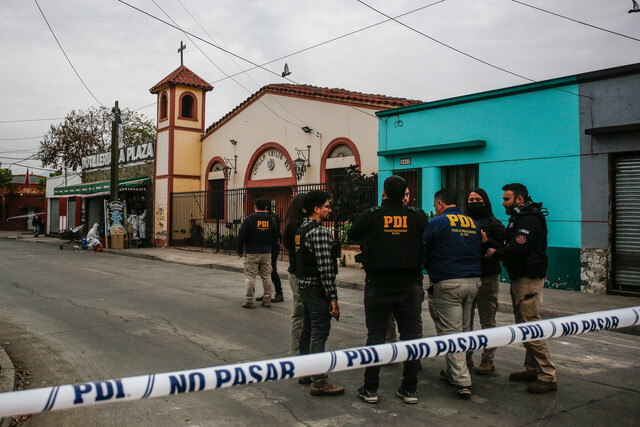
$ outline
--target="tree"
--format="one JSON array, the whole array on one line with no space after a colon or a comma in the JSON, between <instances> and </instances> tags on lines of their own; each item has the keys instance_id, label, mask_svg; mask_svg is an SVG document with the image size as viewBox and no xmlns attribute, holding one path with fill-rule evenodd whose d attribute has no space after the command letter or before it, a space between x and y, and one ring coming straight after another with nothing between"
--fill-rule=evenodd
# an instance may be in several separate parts
<instances>
[{"instance_id":1,"label":"tree","mask_svg":"<svg viewBox=\"0 0 640 427\"><path fill-rule=\"evenodd\" d=\"M1 189L11 183L13 179L13 175L10 169L6 168L0 168L0 189Z\"/></svg>"},{"instance_id":2,"label":"tree","mask_svg":"<svg viewBox=\"0 0 640 427\"><path fill-rule=\"evenodd\" d=\"M92 107L85 111L79 110L68 113L63 122L51 126L40 145L36 158L41 161L44 167L51 167L55 169L62 169L67 168L76 172L81 165L81 159L86 156L105 152L109 150L111 143L112 123L114 119L114 113L106 107L96 108ZM121 113L123 128L123 142L125 146L137 144L154 140L156 129L153 121L138 113L125 108Z\"/></svg>"}]
</instances>

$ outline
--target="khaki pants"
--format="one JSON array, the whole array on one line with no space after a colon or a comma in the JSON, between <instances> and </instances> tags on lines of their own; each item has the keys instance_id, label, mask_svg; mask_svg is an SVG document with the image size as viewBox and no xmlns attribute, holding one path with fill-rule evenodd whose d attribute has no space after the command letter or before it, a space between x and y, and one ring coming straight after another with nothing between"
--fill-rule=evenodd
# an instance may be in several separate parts
<instances>
[{"instance_id":1,"label":"khaki pants","mask_svg":"<svg viewBox=\"0 0 640 427\"><path fill-rule=\"evenodd\" d=\"M291 318L291 349L294 354L299 354L299 344L304 315L304 308L298 285L296 276L292 273L288 273L288 278L293 296L292 298L293 302Z\"/></svg>"},{"instance_id":2,"label":"khaki pants","mask_svg":"<svg viewBox=\"0 0 640 427\"><path fill-rule=\"evenodd\" d=\"M433 296L429 301L429 310L439 336L467 331L469 331L472 305L481 283L481 278L465 278L444 280L434 284ZM466 362L466 353L446 354L446 371L458 386L471 386L471 379Z\"/></svg>"},{"instance_id":3,"label":"khaki pants","mask_svg":"<svg viewBox=\"0 0 640 427\"><path fill-rule=\"evenodd\" d=\"M249 303L254 301L255 283L256 276L259 272L263 285L263 299L270 302L272 290L271 274L272 270L270 253L266 253L264 254L245 254L244 266L246 286L246 299Z\"/></svg>"},{"instance_id":4,"label":"khaki pants","mask_svg":"<svg viewBox=\"0 0 640 427\"><path fill-rule=\"evenodd\" d=\"M516 323L541 320L539 313L542 305L542 301L543 279L532 279L526 277L511 281L511 296ZM537 375L537 380L548 382L556 382L556 368L550 359L550 354L547 339L528 342L523 344L526 350L525 360L524 365L527 372Z\"/></svg>"},{"instance_id":5,"label":"khaki pants","mask_svg":"<svg viewBox=\"0 0 640 427\"><path fill-rule=\"evenodd\" d=\"M470 323L470 330L473 330L475 310L477 306L481 328L486 329L496 327L496 315L498 307L499 279L500 275L481 277L481 284L473 304ZM493 363L496 350L496 347L484 349L482 355L482 362L486 362ZM474 352L468 351L466 356L470 358Z\"/></svg>"}]
</instances>

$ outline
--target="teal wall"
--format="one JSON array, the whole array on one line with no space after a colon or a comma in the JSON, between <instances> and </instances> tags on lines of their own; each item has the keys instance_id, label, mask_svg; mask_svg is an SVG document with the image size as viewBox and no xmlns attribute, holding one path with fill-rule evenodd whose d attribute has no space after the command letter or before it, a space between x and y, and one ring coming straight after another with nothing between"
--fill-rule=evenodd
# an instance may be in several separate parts
<instances>
[{"instance_id":1,"label":"teal wall","mask_svg":"<svg viewBox=\"0 0 640 427\"><path fill-rule=\"evenodd\" d=\"M379 185L395 170L422 169L422 209L432 211L433 194L441 187L441 167L468 164L479 164L479 185L487 191L493 206L494 214L506 223L507 217L502 206L502 185L511 182L520 182L526 185L535 201L541 201L548 210L549 255L557 254L559 258L551 260L549 274L552 286L579 289L580 271L581 223L579 96L567 92L578 93L578 84L568 83L564 80L560 88L542 84L530 85L381 112L379 134ZM441 149L449 144L480 140L486 143L481 147ZM400 158L411 158L411 166L399 166ZM404 150L409 151L384 157L386 150ZM438 149L431 151L421 151L437 145Z\"/></svg>"}]
</instances>

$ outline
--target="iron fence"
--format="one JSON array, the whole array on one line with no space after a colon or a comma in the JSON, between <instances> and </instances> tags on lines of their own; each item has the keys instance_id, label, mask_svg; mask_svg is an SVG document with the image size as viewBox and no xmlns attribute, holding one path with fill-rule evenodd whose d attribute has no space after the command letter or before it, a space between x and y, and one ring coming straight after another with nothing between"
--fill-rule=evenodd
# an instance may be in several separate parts
<instances>
[{"instance_id":1,"label":"iron fence","mask_svg":"<svg viewBox=\"0 0 640 427\"><path fill-rule=\"evenodd\" d=\"M214 188L210 191L177 193L172 194L170 222L170 246L193 246L213 249L219 252L235 253L237 246L237 235L241 224L245 217L253 213L253 203L258 198L270 200L273 212L283 219L291 201L295 195L317 189L326 191L331 195L332 212L324 225L331 230L335 239L347 244L346 233L351 223L364 209L377 205L377 181L372 180L363 182L343 182L277 187L267 187L232 189Z\"/></svg>"}]
</instances>

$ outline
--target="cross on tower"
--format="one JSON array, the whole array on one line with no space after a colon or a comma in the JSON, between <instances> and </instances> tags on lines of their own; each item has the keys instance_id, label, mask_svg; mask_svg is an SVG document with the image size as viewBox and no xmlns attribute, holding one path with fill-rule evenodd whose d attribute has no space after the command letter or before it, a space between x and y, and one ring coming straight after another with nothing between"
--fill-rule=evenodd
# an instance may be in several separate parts
<instances>
[{"instance_id":1,"label":"cross on tower","mask_svg":"<svg viewBox=\"0 0 640 427\"><path fill-rule=\"evenodd\" d=\"M183 64L183 52L186 48L186 44L185 46L181 40L181 44L179 50L178 48L178 53L180 53L181 61L181 67Z\"/></svg>"}]
</instances>

